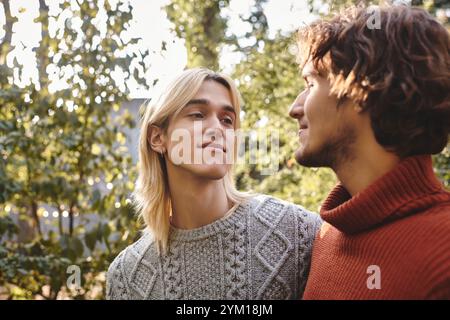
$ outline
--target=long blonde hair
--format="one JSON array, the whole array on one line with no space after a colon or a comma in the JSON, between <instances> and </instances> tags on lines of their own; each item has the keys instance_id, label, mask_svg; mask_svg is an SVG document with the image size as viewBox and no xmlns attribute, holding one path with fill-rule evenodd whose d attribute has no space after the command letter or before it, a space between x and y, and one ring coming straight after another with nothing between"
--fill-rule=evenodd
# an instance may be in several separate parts
<instances>
[{"instance_id":1,"label":"long blonde hair","mask_svg":"<svg viewBox=\"0 0 450 320\"><path fill-rule=\"evenodd\" d=\"M182 109L195 95L205 80L212 80L222 84L229 90L233 106L237 115L235 129L240 129L239 117L240 113L240 95L231 78L223 74L214 72L205 68L187 69L174 79L163 92L155 103L143 104L144 111L141 121L139 144L139 150L138 177L133 195L133 201L140 217L152 234L160 251L167 252L169 241L171 206L171 199L167 179L167 172L164 160L159 153L153 150L148 142L149 127L153 125L160 127L165 131L168 127L169 117L177 115ZM252 194L238 191L235 187L233 176L233 168L231 168L223 179L225 193L229 200L235 203L240 203Z\"/></svg>"}]
</instances>

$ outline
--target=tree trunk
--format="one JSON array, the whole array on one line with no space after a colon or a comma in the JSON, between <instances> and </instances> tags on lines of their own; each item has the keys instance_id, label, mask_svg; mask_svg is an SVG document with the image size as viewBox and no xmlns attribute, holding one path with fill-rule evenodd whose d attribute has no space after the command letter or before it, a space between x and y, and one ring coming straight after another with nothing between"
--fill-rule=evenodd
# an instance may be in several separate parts
<instances>
[{"instance_id":1,"label":"tree trunk","mask_svg":"<svg viewBox=\"0 0 450 320\"><path fill-rule=\"evenodd\" d=\"M74 214L73 209L74 211L74 206L72 203L69 209L69 236L72 237L73 233L74 218Z\"/></svg>"},{"instance_id":2,"label":"tree trunk","mask_svg":"<svg viewBox=\"0 0 450 320\"><path fill-rule=\"evenodd\" d=\"M2 3L4 9L6 21L5 22L5 36L2 42L10 44L12 39L12 29L13 25L17 20L17 18L13 18L11 14L9 0L0 0L0 3Z\"/></svg>"},{"instance_id":3,"label":"tree trunk","mask_svg":"<svg viewBox=\"0 0 450 320\"><path fill-rule=\"evenodd\" d=\"M37 64L39 77L39 81L41 88L47 87L48 82L48 78L46 68L49 63L48 53L49 41L48 29L49 25L49 21L48 16L49 8L45 2L45 0L39 0L39 6L41 25L41 34L42 40L41 38L40 44L36 51Z\"/></svg>"},{"instance_id":4,"label":"tree trunk","mask_svg":"<svg viewBox=\"0 0 450 320\"><path fill-rule=\"evenodd\" d=\"M58 207L58 229L61 237L63 234L63 227L62 218L63 218L61 210Z\"/></svg>"},{"instance_id":5,"label":"tree trunk","mask_svg":"<svg viewBox=\"0 0 450 320\"><path fill-rule=\"evenodd\" d=\"M14 48L11 46L13 25L17 20L17 18L11 16L10 5L9 0L0 0L0 3L2 3L4 9L5 19L5 35L1 43L0 44L1 48L0 53L0 64L5 64L6 62L6 58L7 54Z\"/></svg>"},{"instance_id":6,"label":"tree trunk","mask_svg":"<svg viewBox=\"0 0 450 320\"><path fill-rule=\"evenodd\" d=\"M33 217L34 221L34 226L38 233L40 237L42 237L42 233L40 224L40 220L38 214L37 215L38 206L36 202L34 201L33 200L30 206L30 215Z\"/></svg>"}]
</instances>

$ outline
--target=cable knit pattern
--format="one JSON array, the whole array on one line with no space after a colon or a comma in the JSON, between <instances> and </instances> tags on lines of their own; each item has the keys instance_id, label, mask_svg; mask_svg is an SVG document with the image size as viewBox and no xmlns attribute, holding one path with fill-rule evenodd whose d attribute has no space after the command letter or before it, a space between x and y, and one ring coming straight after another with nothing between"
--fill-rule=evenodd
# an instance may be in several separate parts
<instances>
[{"instance_id":1,"label":"cable knit pattern","mask_svg":"<svg viewBox=\"0 0 450 320\"><path fill-rule=\"evenodd\" d=\"M261 207L261 214L257 216L258 220L267 227L267 231L262 239L256 247L256 256L267 269L270 273L265 283L259 290L257 298L264 298L269 299L272 294L275 299L286 299L291 295L291 291L287 283L278 274L279 269L284 263L289 253L292 249L292 244L277 228L278 223L282 217L284 212L288 208L272 199L267 200L271 204ZM271 210L272 207L276 210Z\"/></svg>"},{"instance_id":2,"label":"cable knit pattern","mask_svg":"<svg viewBox=\"0 0 450 320\"><path fill-rule=\"evenodd\" d=\"M151 234L147 232L136 242L120 253L109 267L107 275L107 299L227 299L231 300L244 299L298 299L302 296L309 270L312 245L316 231L320 228L321 220L319 216L300 207L272 197L260 195L252 198L239 205L232 214L200 228L189 230L171 228L170 235L169 250L167 254L158 254Z\"/></svg>"},{"instance_id":3,"label":"cable knit pattern","mask_svg":"<svg viewBox=\"0 0 450 320\"><path fill-rule=\"evenodd\" d=\"M180 252L183 248L179 246L171 246L167 256L163 257L163 270L165 270L163 275L165 287L165 295L167 299L181 299L183 294L181 284L182 283L181 274L182 269L181 267L182 261Z\"/></svg>"},{"instance_id":4,"label":"cable knit pattern","mask_svg":"<svg viewBox=\"0 0 450 320\"><path fill-rule=\"evenodd\" d=\"M112 298L121 300L126 299L130 296L127 290L126 280L123 275L123 257L125 253L124 251L118 255L109 268L110 272L108 272L108 276L110 279L114 279L114 281L107 281L106 286L106 296Z\"/></svg>"},{"instance_id":5,"label":"cable knit pattern","mask_svg":"<svg viewBox=\"0 0 450 320\"><path fill-rule=\"evenodd\" d=\"M246 260L245 262L246 252L245 239L247 231L244 224L238 222L234 228L224 230L224 245L226 292L226 299L236 299L245 295L246 276L245 272Z\"/></svg>"}]
</instances>

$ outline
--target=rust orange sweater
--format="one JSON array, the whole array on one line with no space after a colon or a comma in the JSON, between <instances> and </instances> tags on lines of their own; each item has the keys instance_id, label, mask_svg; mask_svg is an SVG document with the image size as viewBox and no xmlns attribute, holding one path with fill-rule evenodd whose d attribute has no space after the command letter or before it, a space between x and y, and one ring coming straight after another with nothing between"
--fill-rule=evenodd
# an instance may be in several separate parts
<instances>
[{"instance_id":1,"label":"rust orange sweater","mask_svg":"<svg viewBox=\"0 0 450 320\"><path fill-rule=\"evenodd\" d=\"M325 221L316 238L313 249L311 269L303 299L450 299L450 193L445 191L433 172L431 156L426 155L407 158L402 161L392 170L361 192L352 197L342 185L338 185L330 194L321 208L321 216Z\"/></svg>"}]
</instances>

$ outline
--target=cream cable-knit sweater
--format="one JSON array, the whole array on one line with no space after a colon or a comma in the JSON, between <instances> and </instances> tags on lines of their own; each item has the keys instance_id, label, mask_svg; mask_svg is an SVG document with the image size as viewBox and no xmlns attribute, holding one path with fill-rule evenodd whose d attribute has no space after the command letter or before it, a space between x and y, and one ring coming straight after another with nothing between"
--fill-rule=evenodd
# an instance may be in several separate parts
<instances>
[{"instance_id":1,"label":"cream cable-knit sweater","mask_svg":"<svg viewBox=\"0 0 450 320\"><path fill-rule=\"evenodd\" d=\"M319 215L309 212L303 208L268 196L256 196L239 205L232 214L200 228L191 230L183 230L171 228L169 252L160 256L150 233L146 232L139 240L122 251L109 267L107 275L107 299L296 299L302 296L309 270L312 245L315 234L321 223Z\"/></svg>"}]
</instances>

